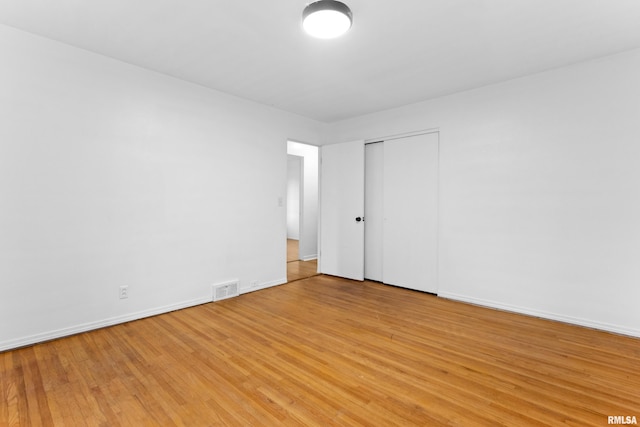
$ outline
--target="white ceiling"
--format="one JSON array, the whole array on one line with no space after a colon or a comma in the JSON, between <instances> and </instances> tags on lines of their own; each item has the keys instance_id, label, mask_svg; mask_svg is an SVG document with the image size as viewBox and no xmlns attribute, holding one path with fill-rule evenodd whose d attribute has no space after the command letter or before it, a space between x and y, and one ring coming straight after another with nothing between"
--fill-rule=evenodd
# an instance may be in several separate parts
<instances>
[{"instance_id":1,"label":"white ceiling","mask_svg":"<svg viewBox=\"0 0 640 427\"><path fill-rule=\"evenodd\" d=\"M428 99L635 48L640 47L640 0L344 0L353 10L354 24L348 35L332 40L314 40L302 33L300 19L306 0L0 0L0 22L7 25L205 86L325 122L330 122Z\"/></svg>"}]
</instances>

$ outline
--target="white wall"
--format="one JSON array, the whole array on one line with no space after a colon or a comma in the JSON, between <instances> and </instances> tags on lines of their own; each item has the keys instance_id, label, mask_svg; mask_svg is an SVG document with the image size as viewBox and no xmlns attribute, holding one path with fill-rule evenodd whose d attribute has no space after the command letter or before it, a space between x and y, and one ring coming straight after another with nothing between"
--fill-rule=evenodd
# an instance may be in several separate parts
<instances>
[{"instance_id":1,"label":"white wall","mask_svg":"<svg viewBox=\"0 0 640 427\"><path fill-rule=\"evenodd\" d=\"M299 240L300 236L300 200L301 186L302 166L303 158L298 156L288 155L287 174L287 239Z\"/></svg>"},{"instance_id":2,"label":"white wall","mask_svg":"<svg viewBox=\"0 0 640 427\"><path fill-rule=\"evenodd\" d=\"M285 282L286 214L278 202L286 193L287 138L318 144L381 137L420 129L439 128L441 139L439 286L441 295L550 317L640 336L640 220L640 50L339 123L325 125L5 27L0 25L0 335L0 350L211 300L211 283L238 277L245 292L253 280L261 287ZM129 285L129 299L118 300L118 286Z\"/></svg>"},{"instance_id":3,"label":"white wall","mask_svg":"<svg viewBox=\"0 0 640 427\"><path fill-rule=\"evenodd\" d=\"M324 124L262 106L0 25L0 237L0 350L83 330L211 300L211 284L238 277L245 292L252 280L265 287L286 281L286 223L283 203L286 189L286 141L291 137L320 144ZM129 285L129 299L118 299L118 286Z\"/></svg>"},{"instance_id":4,"label":"white wall","mask_svg":"<svg viewBox=\"0 0 640 427\"><path fill-rule=\"evenodd\" d=\"M327 140L333 142L375 138L424 129L439 128L441 137L440 180L439 295L639 336L640 334L640 142L640 50L621 54L438 99L340 122L331 126Z\"/></svg>"},{"instance_id":5,"label":"white wall","mask_svg":"<svg viewBox=\"0 0 640 427\"><path fill-rule=\"evenodd\" d=\"M318 147L292 141L288 141L288 151L289 155L303 156L303 201L300 222L299 258L303 260L311 260L317 258L318 248L318 198L319 160Z\"/></svg>"}]
</instances>

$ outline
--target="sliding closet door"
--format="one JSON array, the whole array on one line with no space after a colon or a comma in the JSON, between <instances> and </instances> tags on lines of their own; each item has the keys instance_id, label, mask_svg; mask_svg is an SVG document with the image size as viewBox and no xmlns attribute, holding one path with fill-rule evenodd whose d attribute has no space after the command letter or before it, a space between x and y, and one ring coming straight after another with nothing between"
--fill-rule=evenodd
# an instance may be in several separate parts
<instances>
[{"instance_id":1,"label":"sliding closet door","mask_svg":"<svg viewBox=\"0 0 640 427\"><path fill-rule=\"evenodd\" d=\"M437 293L437 226L438 194L438 133L426 134L384 141L384 208L383 241L384 253L382 266L384 283L433 293Z\"/></svg>"},{"instance_id":2,"label":"sliding closet door","mask_svg":"<svg viewBox=\"0 0 640 427\"><path fill-rule=\"evenodd\" d=\"M383 282L383 236L384 214L384 196L383 192L384 168L384 142L369 143L365 147L365 261L364 267L365 275L365 279Z\"/></svg>"}]
</instances>

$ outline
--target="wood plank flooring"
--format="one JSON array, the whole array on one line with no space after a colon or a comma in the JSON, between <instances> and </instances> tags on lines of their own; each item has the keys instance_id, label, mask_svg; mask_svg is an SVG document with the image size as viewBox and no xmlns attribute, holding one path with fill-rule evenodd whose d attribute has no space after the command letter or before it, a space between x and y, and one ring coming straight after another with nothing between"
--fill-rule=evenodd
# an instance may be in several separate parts
<instances>
[{"instance_id":1,"label":"wood plank flooring","mask_svg":"<svg viewBox=\"0 0 640 427\"><path fill-rule=\"evenodd\" d=\"M121 426L300 426L502 426L605 426L610 415L640 416L640 340L632 338L450 301L425 294L369 282L354 282L327 276L318 276L249 294L0 354L0 425Z\"/></svg>"},{"instance_id":2,"label":"wood plank flooring","mask_svg":"<svg viewBox=\"0 0 640 427\"><path fill-rule=\"evenodd\" d=\"M313 260L309 261L293 261L287 263L287 278L288 282L294 281L307 278L318 275L317 268L317 260Z\"/></svg>"},{"instance_id":3,"label":"wood plank flooring","mask_svg":"<svg viewBox=\"0 0 640 427\"><path fill-rule=\"evenodd\" d=\"M299 259L299 241L297 240L291 239L287 239L287 262L298 261Z\"/></svg>"},{"instance_id":4,"label":"wood plank flooring","mask_svg":"<svg viewBox=\"0 0 640 427\"><path fill-rule=\"evenodd\" d=\"M317 260L303 261L299 260L299 241L290 239L287 239L287 281L289 282L311 277L317 275L318 267Z\"/></svg>"}]
</instances>

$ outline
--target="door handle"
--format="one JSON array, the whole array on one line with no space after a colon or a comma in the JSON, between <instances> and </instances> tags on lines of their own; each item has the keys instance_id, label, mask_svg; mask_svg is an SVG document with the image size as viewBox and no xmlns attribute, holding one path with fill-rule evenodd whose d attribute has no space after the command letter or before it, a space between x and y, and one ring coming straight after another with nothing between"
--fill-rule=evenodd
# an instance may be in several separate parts
<instances>
[{"instance_id":1,"label":"door handle","mask_svg":"<svg viewBox=\"0 0 640 427\"><path fill-rule=\"evenodd\" d=\"M364 217L357 217L355 218L356 222L359 222L364 221Z\"/></svg>"}]
</instances>

